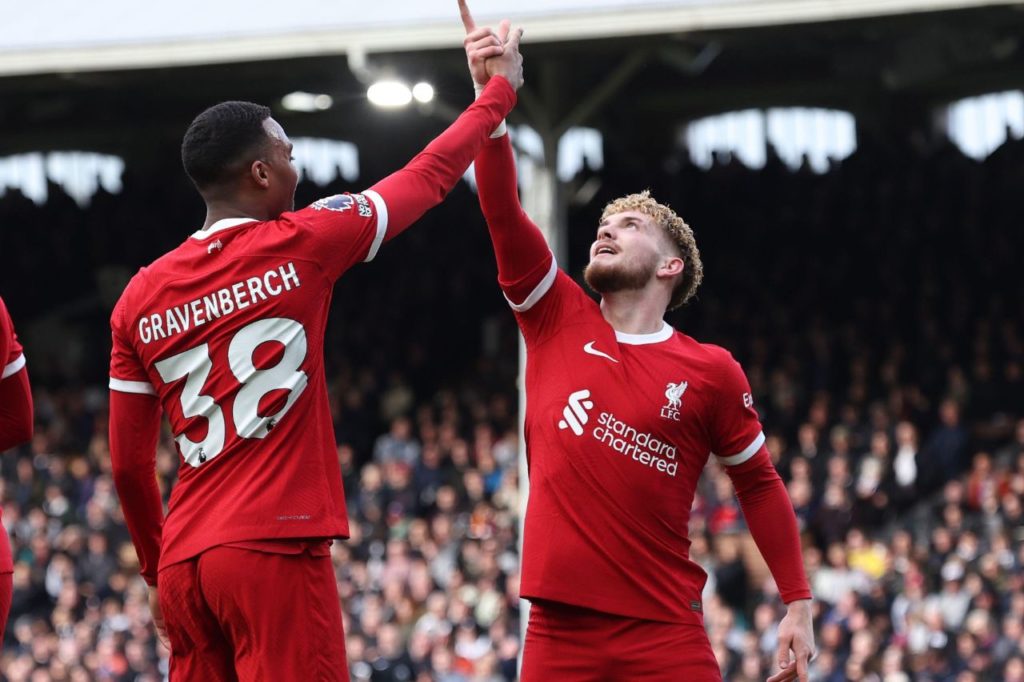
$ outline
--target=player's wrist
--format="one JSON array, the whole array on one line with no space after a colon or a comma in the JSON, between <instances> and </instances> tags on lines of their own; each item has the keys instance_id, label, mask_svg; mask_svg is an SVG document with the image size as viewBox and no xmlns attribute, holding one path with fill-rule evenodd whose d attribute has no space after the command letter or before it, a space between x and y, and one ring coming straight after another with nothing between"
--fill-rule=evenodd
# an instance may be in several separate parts
<instances>
[{"instance_id":1,"label":"player's wrist","mask_svg":"<svg viewBox=\"0 0 1024 682\"><path fill-rule=\"evenodd\" d=\"M800 599L797 599L787 603L787 610L791 613L805 614L810 615L812 610L812 599L808 598L804 598Z\"/></svg>"},{"instance_id":2,"label":"player's wrist","mask_svg":"<svg viewBox=\"0 0 1024 682\"><path fill-rule=\"evenodd\" d=\"M503 119L495 130L490 135L490 139L497 139L507 135L507 125L505 120ZM479 99L488 85L488 83L481 84L474 79L474 83L475 99ZM495 74L495 77L505 78L499 74ZM495 80L492 76L490 80ZM511 87L511 83L509 81L509 87Z\"/></svg>"}]
</instances>

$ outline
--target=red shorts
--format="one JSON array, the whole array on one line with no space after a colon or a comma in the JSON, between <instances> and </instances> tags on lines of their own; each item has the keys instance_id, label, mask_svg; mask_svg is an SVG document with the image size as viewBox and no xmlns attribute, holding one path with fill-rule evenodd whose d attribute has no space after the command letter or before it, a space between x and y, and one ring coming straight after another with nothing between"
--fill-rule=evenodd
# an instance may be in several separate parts
<instances>
[{"instance_id":1,"label":"red shorts","mask_svg":"<svg viewBox=\"0 0 1024 682\"><path fill-rule=\"evenodd\" d=\"M171 646L170 680L216 682L224 680L320 681L349 680L340 605L334 571L326 544L311 546L295 543L296 553L262 551L234 546L218 546L190 560L165 567L158 575L160 602Z\"/></svg>"},{"instance_id":2,"label":"red shorts","mask_svg":"<svg viewBox=\"0 0 1024 682\"><path fill-rule=\"evenodd\" d=\"M531 608L522 662L521 682L621 682L627 680L631 682L721 682L722 676L704 628L696 625L643 620L610 614L553 602L536 601Z\"/></svg>"}]
</instances>

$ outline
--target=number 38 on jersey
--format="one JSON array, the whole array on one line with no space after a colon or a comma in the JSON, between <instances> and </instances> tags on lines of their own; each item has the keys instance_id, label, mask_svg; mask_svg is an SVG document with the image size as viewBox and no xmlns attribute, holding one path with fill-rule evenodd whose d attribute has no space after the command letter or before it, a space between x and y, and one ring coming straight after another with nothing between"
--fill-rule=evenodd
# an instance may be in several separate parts
<instances>
[{"instance_id":1,"label":"number 38 on jersey","mask_svg":"<svg viewBox=\"0 0 1024 682\"><path fill-rule=\"evenodd\" d=\"M156 362L155 367L165 384L184 380L180 396L182 414L187 421L197 417L204 418L208 426L205 439L194 441L187 436L184 429L175 438L183 459L191 466L198 467L223 452L228 433L224 410L229 408L236 435L246 439L263 439L291 409L308 384L308 376L299 368L307 355L307 342L305 330L299 322L286 318L267 318L249 324L238 331L229 342L227 355L229 371L238 384L219 403L204 391L214 366L209 347L206 343ZM263 344L284 346L270 366L257 366L256 353ZM272 394L274 398L286 395L281 406L272 414L261 414L261 401ZM275 406L282 401L278 399L271 402Z\"/></svg>"}]
</instances>

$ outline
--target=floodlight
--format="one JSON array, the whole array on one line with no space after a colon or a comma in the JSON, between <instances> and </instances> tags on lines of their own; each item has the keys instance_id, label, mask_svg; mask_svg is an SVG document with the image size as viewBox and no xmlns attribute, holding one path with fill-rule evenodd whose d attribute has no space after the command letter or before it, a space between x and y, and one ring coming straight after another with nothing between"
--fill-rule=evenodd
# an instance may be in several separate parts
<instances>
[{"instance_id":1,"label":"floodlight","mask_svg":"<svg viewBox=\"0 0 1024 682\"><path fill-rule=\"evenodd\" d=\"M406 106L412 101L413 95L408 86L400 81L379 81L368 87L367 96L371 103L382 108L397 108Z\"/></svg>"},{"instance_id":2,"label":"floodlight","mask_svg":"<svg viewBox=\"0 0 1024 682\"><path fill-rule=\"evenodd\" d=\"M283 97L280 104L286 109L291 111L306 112L311 112L322 111L330 108L333 104L333 99L328 95L298 91L287 94Z\"/></svg>"},{"instance_id":3,"label":"floodlight","mask_svg":"<svg viewBox=\"0 0 1024 682\"><path fill-rule=\"evenodd\" d=\"M432 101L435 93L433 86L429 83L425 82L420 82L415 84L412 90L412 94L416 101L424 104Z\"/></svg>"}]
</instances>

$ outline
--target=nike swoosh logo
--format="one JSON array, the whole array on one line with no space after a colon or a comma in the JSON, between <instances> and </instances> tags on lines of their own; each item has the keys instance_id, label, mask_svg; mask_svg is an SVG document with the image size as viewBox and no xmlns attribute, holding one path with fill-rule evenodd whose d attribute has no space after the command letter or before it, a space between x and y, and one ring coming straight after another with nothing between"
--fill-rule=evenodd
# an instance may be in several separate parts
<instances>
[{"instance_id":1,"label":"nike swoosh logo","mask_svg":"<svg viewBox=\"0 0 1024 682\"><path fill-rule=\"evenodd\" d=\"M619 361L613 357L601 351L594 348L594 341L591 341L584 346L583 349L586 353L607 359L613 362L618 363Z\"/></svg>"}]
</instances>

